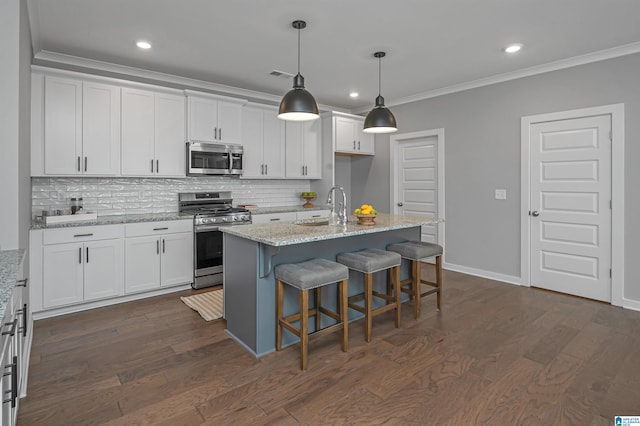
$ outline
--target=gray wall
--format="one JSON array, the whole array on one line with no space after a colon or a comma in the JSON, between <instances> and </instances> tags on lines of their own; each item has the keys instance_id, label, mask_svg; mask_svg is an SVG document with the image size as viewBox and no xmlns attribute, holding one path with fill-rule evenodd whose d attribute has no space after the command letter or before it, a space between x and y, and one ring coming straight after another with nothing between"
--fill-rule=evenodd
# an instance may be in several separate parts
<instances>
[{"instance_id":1,"label":"gray wall","mask_svg":"<svg viewBox=\"0 0 640 426\"><path fill-rule=\"evenodd\" d=\"M30 86L31 41L25 1L7 0L0 2L0 74L0 146L0 197L1 202L0 243L3 249L26 248L28 243L28 232L30 221L30 162L29 158Z\"/></svg>"},{"instance_id":2,"label":"gray wall","mask_svg":"<svg viewBox=\"0 0 640 426\"><path fill-rule=\"evenodd\" d=\"M637 165L640 150L640 54L627 56L547 73L398 106L391 108L397 119L400 133L440 128L445 128L446 251L448 263L516 277L520 276L520 120L524 116L619 103L625 103L625 214L626 264L624 298L640 301L640 270L634 266L640 252L636 245L640 238L640 169ZM355 204L357 195L387 212L389 204L389 135L376 136L376 158L352 162L352 187ZM494 200L493 191L497 188L507 188L507 200Z\"/></svg>"}]
</instances>

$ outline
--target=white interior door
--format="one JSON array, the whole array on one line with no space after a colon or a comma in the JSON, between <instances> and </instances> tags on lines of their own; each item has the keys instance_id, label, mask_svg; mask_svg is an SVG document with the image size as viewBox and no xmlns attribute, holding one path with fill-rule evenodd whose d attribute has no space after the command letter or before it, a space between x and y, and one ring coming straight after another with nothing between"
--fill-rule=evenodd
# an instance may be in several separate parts
<instances>
[{"instance_id":1,"label":"white interior door","mask_svg":"<svg viewBox=\"0 0 640 426\"><path fill-rule=\"evenodd\" d=\"M396 175L398 179L397 204L397 213L422 216L438 216L438 136L428 136L420 138L401 141L398 147L398 167ZM438 229L436 225L423 225L421 239L426 242L438 243Z\"/></svg>"},{"instance_id":2,"label":"white interior door","mask_svg":"<svg viewBox=\"0 0 640 426\"><path fill-rule=\"evenodd\" d=\"M535 123L530 126L530 251L531 285L547 289L604 301L611 301L611 120L611 115L597 116Z\"/></svg>"}]
</instances>

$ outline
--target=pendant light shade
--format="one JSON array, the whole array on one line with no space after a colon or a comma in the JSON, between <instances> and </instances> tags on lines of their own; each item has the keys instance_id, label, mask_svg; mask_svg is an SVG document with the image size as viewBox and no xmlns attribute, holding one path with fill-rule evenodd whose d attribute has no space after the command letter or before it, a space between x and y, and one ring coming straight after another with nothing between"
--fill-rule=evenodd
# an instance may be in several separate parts
<instances>
[{"instance_id":1,"label":"pendant light shade","mask_svg":"<svg viewBox=\"0 0 640 426\"><path fill-rule=\"evenodd\" d=\"M368 114L365 118L363 132L368 133L389 133L397 131L397 126L395 118L389 109L384 106L384 99L381 95L381 58L385 56L385 52L377 52L373 54L379 61L379 94L376 99L375 106Z\"/></svg>"},{"instance_id":2,"label":"pendant light shade","mask_svg":"<svg viewBox=\"0 0 640 426\"><path fill-rule=\"evenodd\" d=\"M304 82L304 78L300 73L300 30L306 28L306 22L301 20L297 20L292 23L293 28L298 29L298 73L294 78L293 89L288 92L282 99L280 104L278 118L283 120L292 121L304 121L313 120L319 118L319 113L316 101L312 95L305 89Z\"/></svg>"}]
</instances>

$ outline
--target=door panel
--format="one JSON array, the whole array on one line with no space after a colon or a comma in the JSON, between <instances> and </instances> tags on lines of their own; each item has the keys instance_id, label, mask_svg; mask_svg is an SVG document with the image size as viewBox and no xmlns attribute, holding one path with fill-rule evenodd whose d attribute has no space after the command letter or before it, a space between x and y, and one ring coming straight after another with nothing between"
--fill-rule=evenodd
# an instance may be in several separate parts
<instances>
[{"instance_id":1,"label":"door panel","mask_svg":"<svg viewBox=\"0 0 640 426\"><path fill-rule=\"evenodd\" d=\"M611 146L610 142L611 120L609 115L532 124L530 131L531 209L540 215L530 217L531 243L531 285L552 290L605 301L611 301L611 282L610 278L611 258Z\"/></svg>"},{"instance_id":2,"label":"door panel","mask_svg":"<svg viewBox=\"0 0 640 426\"><path fill-rule=\"evenodd\" d=\"M83 82L83 126L82 130L83 138L83 173L91 175L116 175L120 168L120 87L95 83Z\"/></svg>"},{"instance_id":3,"label":"door panel","mask_svg":"<svg viewBox=\"0 0 640 426\"><path fill-rule=\"evenodd\" d=\"M78 162L82 154L82 82L78 80L47 76L45 80L44 117L44 133L45 137L44 150L44 174L76 175L80 173L80 166Z\"/></svg>"},{"instance_id":4,"label":"door panel","mask_svg":"<svg viewBox=\"0 0 640 426\"><path fill-rule=\"evenodd\" d=\"M161 248L162 255L161 268L161 286L166 286L193 282L193 232L184 233L169 234L162 237Z\"/></svg>"},{"instance_id":5,"label":"door panel","mask_svg":"<svg viewBox=\"0 0 640 426\"><path fill-rule=\"evenodd\" d=\"M124 244L122 239L116 239L114 240L105 240L85 243L83 253L85 257L84 272L84 300L86 301L124 295Z\"/></svg>"},{"instance_id":6,"label":"door panel","mask_svg":"<svg viewBox=\"0 0 640 426\"><path fill-rule=\"evenodd\" d=\"M155 166L151 164L155 159L155 131L154 114L155 104L153 92L143 91L132 89L122 89L122 101L121 138L122 160L121 167L123 175L138 176L150 176L154 174Z\"/></svg>"},{"instance_id":7,"label":"door panel","mask_svg":"<svg viewBox=\"0 0 640 426\"><path fill-rule=\"evenodd\" d=\"M179 176L184 177L186 164L185 157L186 148L185 147L186 137L185 130L185 98L181 96L159 93L155 93L155 145L156 173L160 176Z\"/></svg>"},{"instance_id":8,"label":"door panel","mask_svg":"<svg viewBox=\"0 0 640 426\"><path fill-rule=\"evenodd\" d=\"M125 293L130 293L160 288L160 236L146 236L146 237L125 238Z\"/></svg>"},{"instance_id":9,"label":"door panel","mask_svg":"<svg viewBox=\"0 0 640 426\"><path fill-rule=\"evenodd\" d=\"M43 308L52 308L82 302L83 300L83 255L82 250L84 246L80 243L72 243L68 244L55 244L44 247L43 262Z\"/></svg>"},{"instance_id":10,"label":"door panel","mask_svg":"<svg viewBox=\"0 0 640 426\"><path fill-rule=\"evenodd\" d=\"M437 191L438 186L437 177L437 137L428 137L400 143L399 148L399 202L403 204L399 209L399 214L406 214L422 216L437 216L438 209L437 202L438 198ZM422 228L422 241L437 243L437 226L425 224Z\"/></svg>"}]
</instances>

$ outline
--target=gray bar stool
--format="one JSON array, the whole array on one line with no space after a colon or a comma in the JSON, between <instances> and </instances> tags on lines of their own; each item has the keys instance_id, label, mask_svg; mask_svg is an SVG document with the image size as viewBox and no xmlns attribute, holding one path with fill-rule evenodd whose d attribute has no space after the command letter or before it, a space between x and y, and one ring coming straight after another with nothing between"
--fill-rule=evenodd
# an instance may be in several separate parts
<instances>
[{"instance_id":1,"label":"gray bar stool","mask_svg":"<svg viewBox=\"0 0 640 426\"><path fill-rule=\"evenodd\" d=\"M401 256L396 253L378 249L366 249L361 251L338 254L337 261L345 265L350 269L364 274L364 293L350 297L348 307L365 314L365 337L367 342L371 342L372 332L372 317L395 309L395 322L396 328L400 328L400 272ZM373 273L388 269L388 283L392 283L395 289L394 294L384 294L373 290L372 281ZM384 299L386 304L375 309L372 308L373 296ZM364 297L364 306L353 303Z\"/></svg>"},{"instance_id":2,"label":"gray bar stool","mask_svg":"<svg viewBox=\"0 0 640 426\"><path fill-rule=\"evenodd\" d=\"M437 309L440 310L442 303L442 266L441 257L443 253L443 249L440 245L432 243L415 241L406 241L406 242L390 244L387 246L387 250L400 254L403 258L411 261L411 275L408 279L401 281L401 291L410 295L414 300L414 313L415 319L419 319L420 313L421 297L437 292ZM420 263L425 259L435 257L436 281L434 282L427 281L421 278ZM421 284L426 284L435 287L423 293L421 290ZM409 289L404 287L410 285Z\"/></svg>"},{"instance_id":3,"label":"gray bar stool","mask_svg":"<svg viewBox=\"0 0 640 426\"><path fill-rule=\"evenodd\" d=\"M315 330L314 335L328 333L342 328L342 351L346 352L348 347L348 328L347 305L348 290L347 286L348 278L348 268L338 263L320 258L316 258L302 262L293 264L280 264L275 267L276 289L276 313L277 319L276 342L276 350L280 351L282 347L282 328L284 327L300 338L300 345L301 355L300 366L302 370L307 369L308 359L308 320L310 316L315 316ZM300 308L298 313L283 318L284 290L285 283L295 288L299 291ZM338 282L338 313L321 306L321 287ZM320 329L321 323L321 314L325 314L338 322L336 324ZM308 291L314 289L315 305L314 309L309 309ZM291 324L299 320L299 329Z\"/></svg>"}]
</instances>

